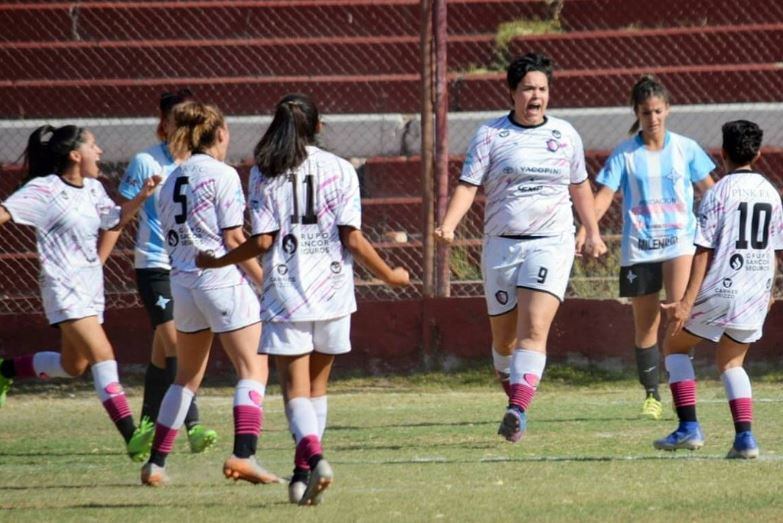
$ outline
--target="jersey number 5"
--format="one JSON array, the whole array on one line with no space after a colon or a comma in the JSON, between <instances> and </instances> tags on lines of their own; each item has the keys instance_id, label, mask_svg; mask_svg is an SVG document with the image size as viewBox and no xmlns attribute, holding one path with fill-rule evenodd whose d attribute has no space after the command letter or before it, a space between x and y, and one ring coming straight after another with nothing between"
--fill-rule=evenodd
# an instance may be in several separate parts
<instances>
[{"instance_id":1,"label":"jersey number 5","mask_svg":"<svg viewBox=\"0 0 783 523\"><path fill-rule=\"evenodd\" d=\"M313 224L317 223L317 215L315 214L314 205L315 194L314 187L314 176L309 174L305 176L304 180L306 192L305 196L306 202L305 214L300 216L299 211L299 202L297 182L297 177L293 174L289 176L289 181L291 181L293 190L293 214L291 217L291 223Z\"/></svg>"},{"instance_id":2,"label":"jersey number 5","mask_svg":"<svg viewBox=\"0 0 783 523\"><path fill-rule=\"evenodd\" d=\"M187 198L182 192L182 187L189 183L188 177L183 176L176 178L173 193L173 201L181 205L180 213L174 216L175 222L177 224L185 223L187 216Z\"/></svg>"},{"instance_id":3,"label":"jersey number 5","mask_svg":"<svg viewBox=\"0 0 783 523\"><path fill-rule=\"evenodd\" d=\"M769 236L769 232L772 210L772 205L768 203L755 203L753 206L750 230L749 232L750 242L746 239L748 235L747 226L748 202L740 202L738 209L740 214L739 225L739 238L735 244L735 249L748 249L748 242L753 249L763 249L767 247ZM763 213L763 224L761 223L762 219L761 214ZM759 232L761 232L761 236L759 239Z\"/></svg>"}]
</instances>

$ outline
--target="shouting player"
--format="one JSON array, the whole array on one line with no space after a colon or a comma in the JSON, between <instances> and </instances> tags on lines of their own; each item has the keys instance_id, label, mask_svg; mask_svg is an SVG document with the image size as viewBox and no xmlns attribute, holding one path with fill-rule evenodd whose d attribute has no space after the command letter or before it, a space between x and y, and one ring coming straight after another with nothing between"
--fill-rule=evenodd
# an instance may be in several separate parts
<instances>
[{"instance_id":1,"label":"shouting player","mask_svg":"<svg viewBox=\"0 0 783 523\"><path fill-rule=\"evenodd\" d=\"M473 202L479 186L483 185L486 197L482 270L493 343L492 353L495 369L508 394L509 404L498 432L511 442L519 441L526 429L526 414L544 370L546 359L546 342L551 324L565 293L575 251L595 258L607 251L600 236L593 209L593 196L587 176L581 138L568 122L546 115L553 68L552 60L542 55L530 53L517 59L508 66L507 79L513 110L508 114L480 126L469 147L459 183L452 196L442 224L435 231L436 238L447 243L454 240L454 230ZM588 233L575 246L572 202Z\"/></svg>"},{"instance_id":2,"label":"shouting player","mask_svg":"<svg viewBox=\"0 0 783 523\"><path fill-rule=\"evenodd\" d=\"M752 413L752 394L750 380L742 365L750 344L761 338L764 320L769 309L776 268L775 250L783 250L783 212L779 192L752 166L760 155L763 132L754 122L739 120L723 124L722 158L728 174L707 192L701 203L695 241L697 248L686 290L681 300L664 306L670 316L673 334L664 341L665 361L671 391L679 420L679 427L668 436L654 442L655 448L664 450L697 449L703 445L704 438L696 416L696 380L689 352L702 338L717 343L715 358L727 395L736 433L728 458L756 458L760 451L751 431Z\"/></svg>"}]
</instances>

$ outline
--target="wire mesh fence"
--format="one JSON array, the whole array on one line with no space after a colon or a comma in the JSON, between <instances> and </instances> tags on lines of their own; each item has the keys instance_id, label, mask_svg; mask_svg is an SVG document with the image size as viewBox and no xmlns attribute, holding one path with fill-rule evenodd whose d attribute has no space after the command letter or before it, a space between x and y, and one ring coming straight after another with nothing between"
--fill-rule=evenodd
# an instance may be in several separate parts
<instances>
[{"instance_id":1,"label":"wire mesh fence","mask_svg":"<svg viewBox=\"0 0 783 523\"><path fill-rule=\"evenodd\" d=\"M93 129L103 150L105 184L113 195L130 156L156 142L157 98L165 91L188 86L199 99L215 103L227 114L232 136L229 159L246 179L252 148L270 121L275 101L288 92L305 92L315 99L325 119L321 145L355 163L361 179L364 230L388 262L409 268L415 285L403 290L387 290L362 269L357 270L357 292L361 299L420 298L423 268L423 190L421 179L421 16L419 0L271 0L97 1L52 2L15 0L0 3L0 200L8 196L20 179L19 161L27 136L37 125L75 123ZM550 55L557 64L549 111L570 121L583 137L591 177L599 170L608 152L625 137L633 117L627 101L631 85L642 73L653 73L670 89L674 106L668 124L671 130L691 137L716 156L722 122L739 117L757 121L765 131L766 154L760 167L778 184L783 160L783 129L778 124L782 117L783 68L783 4L769 0L747 0L741 9L731 0L505 0L448 0L449 186L454 188L468 140L482 122L509 110L504 70L510 58L530 50ZM0 314L39 311L34 238L30 230L10 225L0 232ZM480 261L483 202L480 196L460 226L448 260L452 296L481 296ZM621 216L617 204L600 224L610 240L611 254L599 262L576 261L569 291L570 296L615 297ZM137 307L132 268L133 228L126 230L105 269L108 307Z\"/></svg>"}]
</instances>

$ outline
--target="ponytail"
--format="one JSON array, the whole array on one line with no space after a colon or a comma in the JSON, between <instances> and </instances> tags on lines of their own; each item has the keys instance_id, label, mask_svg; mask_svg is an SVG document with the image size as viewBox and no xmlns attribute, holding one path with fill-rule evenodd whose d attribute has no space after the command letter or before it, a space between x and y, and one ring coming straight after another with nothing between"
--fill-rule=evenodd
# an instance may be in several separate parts
<instances>
[{"instance_id":1,"label":"ponytail","mask_svg":"<svg viewBox=\"0 0 783 523\"><path fill-rule=\"evenodd\" d=\"M71 163L70 152L78 148L84 141L84 129L74 125L68 125L57 128L49 125L45 125L38 128L30 135L24 155L24 165L27 173L22 183L24 184L34 178L54 174L62 174ZM45 135L50 135L47 140Z\"/></svg>"},{"instance_id":2,"label":"ponytail","mask_svg":"<svg viewBox=\"0 0 783 523\"><path fill-rule=\"evenodd\" d=\"M314 144L319 124L319 115L317 107L305 94L291 94L286 96L277 104L275 114L270 125L254 149L255 163L263 174L271 177L280 175L290 171L303 163L307 157L306 146Z\"/></svg>"},{"instance_id":3,"label":"ponytail","mask_svg":"<svg viewBox=\"0 0 783 523\"><path fill-rule=\"evenodd\" d=\"M218 130L225 126L225 118L221 111L213 105L190 101L174 106L172 116L174 121L175 129L169 140L169 148L175 157L185 156L189 154L202 152L216 143Z\"/></svg>"},{"instance_id":4,"label":"ponytail","mask_svg":"<svg viewBox=\"0 0 783 523\"><path fill-rule=\"evenodd\" d=\"M635 114L640 105L652 97L660 97L668 106L670 103L670 95L667 89L652 75L647 74L642 76L634 85L631 91L630 102ZM629 130L629 134L633 135L639 131L640 125L639 119L637 117L634 123Z\"/></svg>"}]
</instances>

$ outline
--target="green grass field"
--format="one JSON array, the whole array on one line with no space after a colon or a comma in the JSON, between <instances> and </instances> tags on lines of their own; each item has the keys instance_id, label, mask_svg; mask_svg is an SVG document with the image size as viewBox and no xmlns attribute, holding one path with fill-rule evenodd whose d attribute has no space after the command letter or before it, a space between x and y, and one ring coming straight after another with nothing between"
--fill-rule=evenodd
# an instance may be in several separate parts
<instances>
[{"instance_id":1,"label":"green grass field","mask_svg":"<svg viewBox=\"0 0 783 523\"><path fill-rule=\"evenodd\" d=\"M288 505L286 485L254 486L223 479L221 463L231 450L231 388L205 388L200 399L202 418L222 434L218 447L204 455L189 455L185 437L180 437L167 465L173 484L157 489L139 486L139 466L125 458L121 441L87 384L14 389L0 414L0 521L241 521L374 521L783 521L783 390L777 377L755 380L755 430L763 454L754 462L724 460L734 434L728 409L719 381L700 381L699 412L706 436L706 446L698 452L661 453L652 449L651 441L673 430L676 421L667 397L665 419L658 422L639 419L641 392L632 380L613 377L585 387L592 377L553 367L551 375L546 377L531 410L528 434L517 446L501 441L496 431L505 401L483 370L449 375L435 374L386 379L355 378L336 381L330 400L325 450L337 476L321 507L299 507ZM281 399L273 387L266 401L266 429L260 443L260 459L280 475L290 474L293 446L285 425ZM133 407L138 409L141 391L137 386L128 388ZM581 384L576 386L563 383L567 379Z\"/></svg>"}]
</instances>

